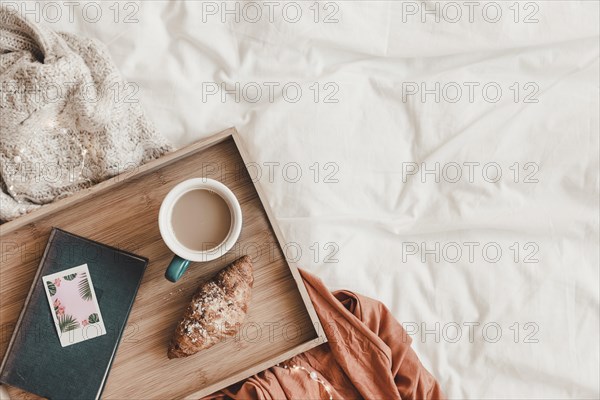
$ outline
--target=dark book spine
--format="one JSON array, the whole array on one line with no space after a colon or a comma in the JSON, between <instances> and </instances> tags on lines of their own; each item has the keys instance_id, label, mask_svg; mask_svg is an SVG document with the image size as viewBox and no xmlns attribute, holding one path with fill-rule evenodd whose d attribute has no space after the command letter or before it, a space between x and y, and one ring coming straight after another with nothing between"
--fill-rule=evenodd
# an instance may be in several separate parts
<instances>
[{"instance_id":1,"label":"dark book spine","mask_svg":"<svg viewBox=\"0 0 600 400\"><path fill-rule=\"evenodd\" d=\"M5 369L11 366L6 365L14 343L20 331L23 319L26 314L29 307L30 300L34 292L35 288L42 273L48 253L50 249L56 232L54 227L51 232L41 260L31 286L16 324L11 338L1 364L0 365L0 381L4 380Z\"/></svg>"}]
</instances>

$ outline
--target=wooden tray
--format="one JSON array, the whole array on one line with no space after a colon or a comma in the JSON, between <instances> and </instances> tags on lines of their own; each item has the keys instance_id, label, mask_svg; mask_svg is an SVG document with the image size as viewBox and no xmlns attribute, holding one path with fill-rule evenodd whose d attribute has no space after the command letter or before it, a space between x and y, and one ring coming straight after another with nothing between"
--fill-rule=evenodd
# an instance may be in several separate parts
<instances>
[{"instance_id":1,"label":"wooden tray","mask_svg":"<svg viewBox=\"0 0 600 400\"><path fill-rule=\"evenodd\" d=\"M108 399L202 397L261 371L326 341L296 266L288 264L282 250L283 238L264 197L252 181L246 166L249 162L236 131L230 129L156 160L15 220L0 226L1 263L0 268L0 323L2 328L0 356L4 355L15 324L37 268L52 226L145 256L150 262L138 294L102 397ZM241 204L244 222L240 239L234 248L223 257L208 263L191 265L180 281L173 285L163 277L172 254L160 238L157 219L161 201L172 187L189 178L203 176L219 180L232 190ZM199 282L210 277L229 263L244 254L252 255L255 269L255 282L248 316L238 336L188 358L168 360L166 355L168 342L176 325ZM11 396L20 397L23 393L10 388Z\"/></svg>"}]
</instances>

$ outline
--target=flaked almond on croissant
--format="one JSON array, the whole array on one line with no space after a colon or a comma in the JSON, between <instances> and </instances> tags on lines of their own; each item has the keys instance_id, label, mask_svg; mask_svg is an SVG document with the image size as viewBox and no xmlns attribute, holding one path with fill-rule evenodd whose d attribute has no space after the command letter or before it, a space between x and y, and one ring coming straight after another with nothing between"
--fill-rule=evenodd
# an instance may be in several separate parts
<instances>
[{"instance_id":1,"label":"flaked almond on croissant","mask_svg":"<svg viewBox=\"0 0 600 400\"><path fill-rule=\"evenodd\" d=\"M234 262L221 271L209 281L202 284L195 293L192 299L176 329L167 353L169 359L187 357L212 346L221 341L236 334L245 318L249 305L254 278L252 264L250 256L244 256Z\"/></svg>"}]
</instances>

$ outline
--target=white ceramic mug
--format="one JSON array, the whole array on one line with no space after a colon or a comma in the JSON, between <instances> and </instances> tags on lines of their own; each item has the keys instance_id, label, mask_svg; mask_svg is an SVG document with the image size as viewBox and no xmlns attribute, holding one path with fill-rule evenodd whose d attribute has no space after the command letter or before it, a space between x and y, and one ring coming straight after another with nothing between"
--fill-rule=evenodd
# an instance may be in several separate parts
<instances>
[{"instance_id":1,"label":"white ceramic mug","mask_svg":"<svg viewBox=\"0 0 600 400\"><path fill-rule=\"evenodd\" d=\"M180 183L169 192L163 201L159 213L159 227L161 235L165 243L175 255L166 271L165 276L169 281L176 282L183 274L191 262L207 262L219 258L232 248L238 239L242 229L242 212L239 202L231 190L222 183L212 179L204 178L193 178ZM214 248L204 251L193 250L183 245L177 240L172 223L172 215L174 206L183 195L193 190L208 190L218 195L227 203L231 216L231 223L228 234L222 242Z\"/></svg>"}]
</instances>

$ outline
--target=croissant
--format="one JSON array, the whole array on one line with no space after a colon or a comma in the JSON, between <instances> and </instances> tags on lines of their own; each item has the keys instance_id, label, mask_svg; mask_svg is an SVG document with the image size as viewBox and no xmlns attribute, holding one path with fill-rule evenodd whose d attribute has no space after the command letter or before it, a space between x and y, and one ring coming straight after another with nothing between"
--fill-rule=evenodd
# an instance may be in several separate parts
<instances>
[{"instance_id":1,"label":"croissant","mask_svg":"<svg viewBox=\"0 0 600 400\"><path fill-rule=\"evenodd\" d=\"M236 334L245 318L248 310L254 278L252 262L250 256L244 256L234 262L221 271L209 281L202 284L195 293L181 320L178 324L170 343L167 355L169 359L186 357L208 348Z\"/></svg>"}]
</instances>

